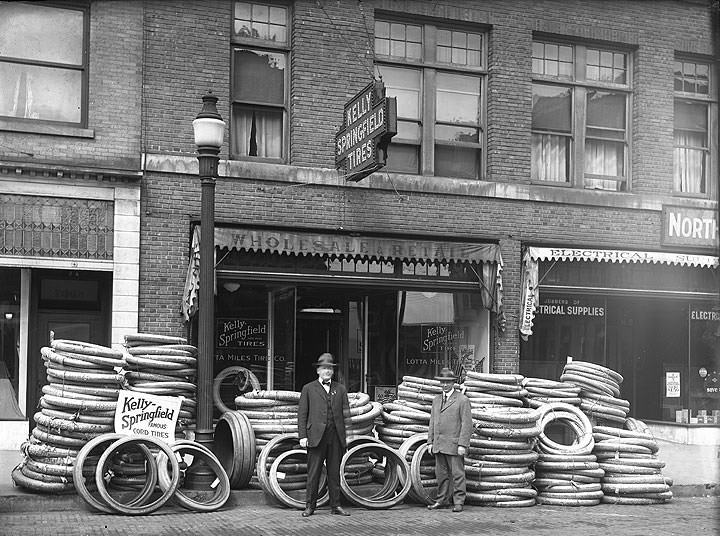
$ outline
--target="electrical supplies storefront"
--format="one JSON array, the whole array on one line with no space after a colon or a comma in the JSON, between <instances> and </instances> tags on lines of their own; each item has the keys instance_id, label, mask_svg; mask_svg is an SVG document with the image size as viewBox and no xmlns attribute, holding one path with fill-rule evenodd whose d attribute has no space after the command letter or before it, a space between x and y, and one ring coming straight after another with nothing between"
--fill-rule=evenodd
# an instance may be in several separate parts
<instances>
[{"instance_id":1,"label":"electrical supplies storefront","mask_svg":"<svg viewBox=\"0 0 720 536\"><path fill-rule=\"evenodd\" d=\"M321 352L332 352L339 363L338 375L351 391L365 391L376 397L390 396L404 375L433 376L442 366L489 371L490 323L502 321L501 255L497 244L403 239L367 236L354 236L261 229L216 228L215 376L226 366L238 365L252 370L264 388L297 390L316 375L312 364ZM199 228L195 228L183 306L185 318L192 321L197 307L199 252Z\"/></svg>"},{"instance_id":2,"label":"electrical supplies storefront","mask_svg":"<svg viewBox=\"0 0 720 536\"><path fill-rule=\"evenodd\" d=\"M521 334L524 341L521 345L520 372L527 376L559 380L567 356L608 366L623 375L622 396L630 401L631 415L643 419L720 425L720 313L718 299L718 258L711 256L635 251L528 247L524 256Z\"/></svg>"}]
</instances>

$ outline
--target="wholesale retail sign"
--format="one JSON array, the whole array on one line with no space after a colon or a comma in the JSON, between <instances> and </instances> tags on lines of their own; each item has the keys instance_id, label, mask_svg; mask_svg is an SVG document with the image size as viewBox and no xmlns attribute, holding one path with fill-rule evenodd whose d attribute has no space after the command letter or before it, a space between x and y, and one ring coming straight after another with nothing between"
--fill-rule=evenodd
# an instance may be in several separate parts
<instances>
[{"instance_id":1,"label":"wholesale retail sign","mask_svg":"<svg viewBox=\"0 0 720 536\"><path fill-rule=\"evenodd\" d=\"M344 105L343 124L335 139L335 153L336 169L344 174L347 181L359 181L385 166L387 156L387 149L391 139L397 133L397 103L395 97L386 97L384 84L380 81L374 80Z\"/></svg>"},{"instance_id":2,"label":"wholesale retail sign","mask_svg":"<svg viewBox=\"0 0 720 536\"><path fill-rule=\"evenodd\" d=\"M175 440L175 430L181 406L182 398L153 395L134 391L120 390L118 399L114 424L116 433L127 435L134 435L153 438L172 444Z\"/></svg>"}]
</instances>

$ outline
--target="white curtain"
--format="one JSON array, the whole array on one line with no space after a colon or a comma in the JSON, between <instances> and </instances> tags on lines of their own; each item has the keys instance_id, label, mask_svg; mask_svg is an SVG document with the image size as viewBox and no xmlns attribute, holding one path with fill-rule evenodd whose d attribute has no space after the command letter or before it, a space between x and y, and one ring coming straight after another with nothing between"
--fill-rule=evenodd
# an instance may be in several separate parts
<instances>
[{"instance_id":1,"label":"white curtain","mask_svg":"<svg viewBox=\"0 0 720 536\"><path fill-rule=\"evenodd\" d=\"M255 156L269 158L282 158L282 114L268 114L255 110L242 110L237 113L234 120L235 133L234 137L236 153L242 155Z\"/></svg>"},{"instance_id":2,"label":"white curtain","mask_svg":"<svg viewBox=\"0 0 720 536\"><path fill-rule=\"evenodd\" d=\"M687 146L698 146L702 145L704 134L697 134L681 132L676 132L675 135L674 166L675 190L686 193L704 193L705 188L705 151L701 149L695 149Z\"/></svg>"},{"instance_id":3,"label":"white curtain","mask_svg":"<svg viewBox=\"0 0 720 536\"><path fill-rule=\"evenodd\" d=\"M616 142L612 142L597 140L587 140L585 147L585 173L593 175L603 175L615 177L624 177L624 155L623 146ZM608 180L590 179L590 184L599 189L613 190L617 190L619 183L615 180Z\"/></svg>"},{"instance_id":4,"label":"white curtain","mask_svg":"<svg viewBox=\"0 0 720 536\"><path fill-rule=\"evenodd\" d=\"M567 146L566 137L547 134L532 134L532 171L533 179L537 180L559 182L566 182L568 179L566 171L567 169Z\"/></svg>"}]
</instances>

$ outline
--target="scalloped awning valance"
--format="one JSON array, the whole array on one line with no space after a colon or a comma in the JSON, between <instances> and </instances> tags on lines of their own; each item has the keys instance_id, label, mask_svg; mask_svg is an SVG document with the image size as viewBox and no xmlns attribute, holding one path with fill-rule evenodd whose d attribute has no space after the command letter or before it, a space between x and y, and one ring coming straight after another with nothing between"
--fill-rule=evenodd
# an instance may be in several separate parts
<instances>
[{"instance_id":1,"label":"scalloped awning valance","mask_svg":"<svg viewBox=\"0 0 720 536\"><path fill-rule=\"evenodd\" d=\"M409 262L471 262L495 265L496 293L492 300L496 304L495 309L502 303L501 280L502 258L498 244L428 240L413 240L382 237L355 236L267 229L256 229L215 227L215 250L230 250L325 256L332 258L345 258L379 260L401 260ZM182 305L182 312L187 320L197 309L197 290L199 286L200 226L196 225L193 230L192 245Z\"/></svg>"},{"instance_id":2,"label":"scalloped awning valance","mask_svg":"<svg viewBox=\"0 0 720 536\"><path fill-rule=\"evenodd\" d=\"M652 263L693 267L718 268L720 259L716 256L711 256L680 253L608 249L562 248L534 247L527 247L523 260L522 281L522 294L519 329L522 338L526 340L531 335L534 317L539 298L538 261L594 261L624 263Z\"/></svg>"}]
</instances>

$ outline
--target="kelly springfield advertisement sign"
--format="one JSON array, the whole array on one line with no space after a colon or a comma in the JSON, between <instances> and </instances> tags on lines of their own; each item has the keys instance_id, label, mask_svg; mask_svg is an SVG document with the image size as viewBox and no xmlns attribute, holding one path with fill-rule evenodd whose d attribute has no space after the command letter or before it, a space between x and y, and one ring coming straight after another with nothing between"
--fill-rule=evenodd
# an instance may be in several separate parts
<instances>
[{"instance_id":1,"label":"kelly springfield advertisement sign","mask_svg":"<svg viewBox=\"0 0 720 536\"><path fill-rule=\"evenodd\" d=\"M132 391L120 390L118 399L114 422L115 432L121 434L143 436L161 440L170 444L175 443L175 430L182 402L181 397L170 397L154 395Z\"/></svg>"},{"instance_id":2,"label":"kelly springfield advertisement sign","mask_svg":"<svg viewBox=\"0 0 720 536\"><path fill-rule=\"evenodd\" d=\"M216 355L215 360L220 369L230 365L264 364L267 360L268 335L267 330L267 323L266 319L218 318L216 322Z\"/></svg>"}]
</instances>

